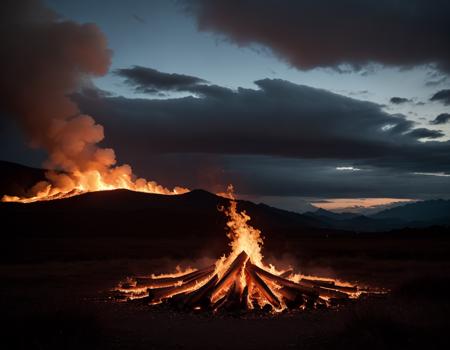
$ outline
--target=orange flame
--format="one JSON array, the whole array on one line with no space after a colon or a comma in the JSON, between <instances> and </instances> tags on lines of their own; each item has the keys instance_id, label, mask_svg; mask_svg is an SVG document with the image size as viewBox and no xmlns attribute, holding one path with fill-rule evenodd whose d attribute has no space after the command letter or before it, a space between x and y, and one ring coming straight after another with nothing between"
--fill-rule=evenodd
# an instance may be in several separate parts
<instances>
[{"instance_id":1,"label":"orange flame","mask_svg":"<svg viewBox=\"0 0 450 350\"><path fill-rule=\"evenodd\" d=\"M217 267L217 272L220 277L234 259L243 251L247 253L251 262L259 267L263 267L262 261L263 257L261 252L263 243L263 240L261 236L261 231L251 226L248 222L251 218L245 211L239 212L237 210L237 204L233 192L233 186L229 184L228 189L227 196L230 200L230 207L226 210L222 209L229 219L227 223L229 230L227 236L230 240L231 253L226 258L225 256L220 259L216 265Z\"/></svg>"},{"instance_id":2,"label":"orange flame","mask_svg":"<svg viewBox=\"0 0 450 350\"><path fill-rule=\"evenodd\" d=\"M170 195L186 193L189 189L181 187L176 187L171 190L164 187L153 181L148 181L142 178L134 179L131 167L128 165L117 166L117 167L100 170L75 171L71 173L58 173L54 171L47 172L46 176L49 181L42 181L36 184L29 192L28 196L23 197L4 195L1 200L4 202L14 202L29 203L39 201L45 201L66 198L88 192L102 191L120 189L126 189L141 192Z\"/></svg>"}]
</instances>

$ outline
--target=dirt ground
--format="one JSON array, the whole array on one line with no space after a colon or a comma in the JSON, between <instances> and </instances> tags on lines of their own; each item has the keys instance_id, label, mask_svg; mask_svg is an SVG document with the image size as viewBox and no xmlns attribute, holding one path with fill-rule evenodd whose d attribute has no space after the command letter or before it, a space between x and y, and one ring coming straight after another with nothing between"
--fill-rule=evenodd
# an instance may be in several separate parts
<instances>
[{"instance_id":1,"label":"dirt ground","mask_svg":"<svg viewBox=\"0 0 450 350\"><path fill-rule=\"evenodd\" d=\"M2 342L6 349L258 349L357 349L449 348L448 332L450 328L448 320L450 305L448 294L450 287L450 236L439 234L420 238L403 235L398 237L384 236L297 238L270 241L266 238L265 254L268 260L284 267L290 264L301 272L340 278L361 284L387 288L391 290L387 296L366 298L336 310L323 310L284 313L276 316L251 314L237 315L219 315L182 313L165 306L151 307L136 301L126 303L114 301L108 292L127 276L157 272L168 272L178 264L200 266L208 264L221 251L226 252L228 247L195 241L110 238L58 239L53 238L5 240L2 247L0 299L2 314Z\"/></svg>"}]
</instances>

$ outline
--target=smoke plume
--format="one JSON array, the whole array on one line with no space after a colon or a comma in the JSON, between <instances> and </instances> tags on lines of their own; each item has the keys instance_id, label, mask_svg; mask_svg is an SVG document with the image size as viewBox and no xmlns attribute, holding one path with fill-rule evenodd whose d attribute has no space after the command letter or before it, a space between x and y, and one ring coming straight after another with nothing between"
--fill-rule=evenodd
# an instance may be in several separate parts
<instances>
[{"instance_id":1,"label":"smoke plume","mask_svg":"<svg viewBox=\"0 0 450 350\"><path fill-rule=\"evenodd\" d=\"M80 114L78 106L68 97L81 88L90 78L105 75L110 65L111 52L108 48L106 38L95 24L79 24L62 18L52 11L46 8L37 0L7 0L1 3L2 9L0 27L0 63L3 71L0 77L0 100L7 117L13 118L23 131L32 146L45 149L49 156L45 166L50 169L62 171L69 175L58 174L54 172L47 175L52 186L63 187L64 192L81 183L83 189L90 190L97 179L79 175L92 171L111 186L128 187L125 183L132 181L132 172L129 166L111 168L116 162L114 150L101 148L97 145L104 137L103 126L96 124L91 116ZM39 184L41 189L49 184ZM148 185L141 180L140 185Z\"/></svg>"}]
</instances>

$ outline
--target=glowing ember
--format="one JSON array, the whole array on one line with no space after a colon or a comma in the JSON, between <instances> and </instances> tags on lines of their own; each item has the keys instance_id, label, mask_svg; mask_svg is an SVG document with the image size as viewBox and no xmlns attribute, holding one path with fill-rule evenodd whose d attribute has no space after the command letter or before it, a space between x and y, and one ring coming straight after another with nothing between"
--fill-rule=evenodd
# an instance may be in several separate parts
<instances>
[{"instance_id":1,"label":"glowing ember","mask_svg":"<svg viewBox=\"0 0 450 350\"><path fill-rule=\"evenodd\" d=\"M248 224L250 217L244 212L237 212L237 203L232 195L232 188L229 187L230 207L224 211L227 216L231 251L228 256L223 256L213 265L202 269L180 273L146 277L139 277L127 280L115 291L128 299L143 299L150 304L155 304L167 301L190 310L242 310L266 308L274 312L279 312L289 308L303 309L333 306L359 296L364 292L353 285L336 280L298 274L294 274L292 270L279 271L272 265L268 266L264 264L261 250L263 243L260 231Z\"/></svg>"}]
</instances>

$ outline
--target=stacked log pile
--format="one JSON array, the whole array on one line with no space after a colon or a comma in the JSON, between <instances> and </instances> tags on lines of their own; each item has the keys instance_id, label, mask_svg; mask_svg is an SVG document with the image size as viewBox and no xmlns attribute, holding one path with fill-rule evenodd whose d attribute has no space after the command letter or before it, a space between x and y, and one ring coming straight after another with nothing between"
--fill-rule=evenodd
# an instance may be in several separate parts
<instances>
[{"instance_id":1,"label":"stacked log pile","mask_svg":"<svg viewBox=\"0 0 450 350\"><path fill-rule=\"evenodd\" d=\"M180 308L190 310L207 310L214 311L229 310L268 309L274 311L280 311L286 309L298 309L328 307L341 304L358 295L358 287L348 285L339 285L330 280L301 278L298 282L291 280L292 270L277 275L253 264L246 253L242 251L219 277L214 265L175 277L146 277L136 278L134 285L123 285L121 290L132 295L134 291L140 291L143 300L151 304L167 302Z\"/></svg>"}]
</instances>

